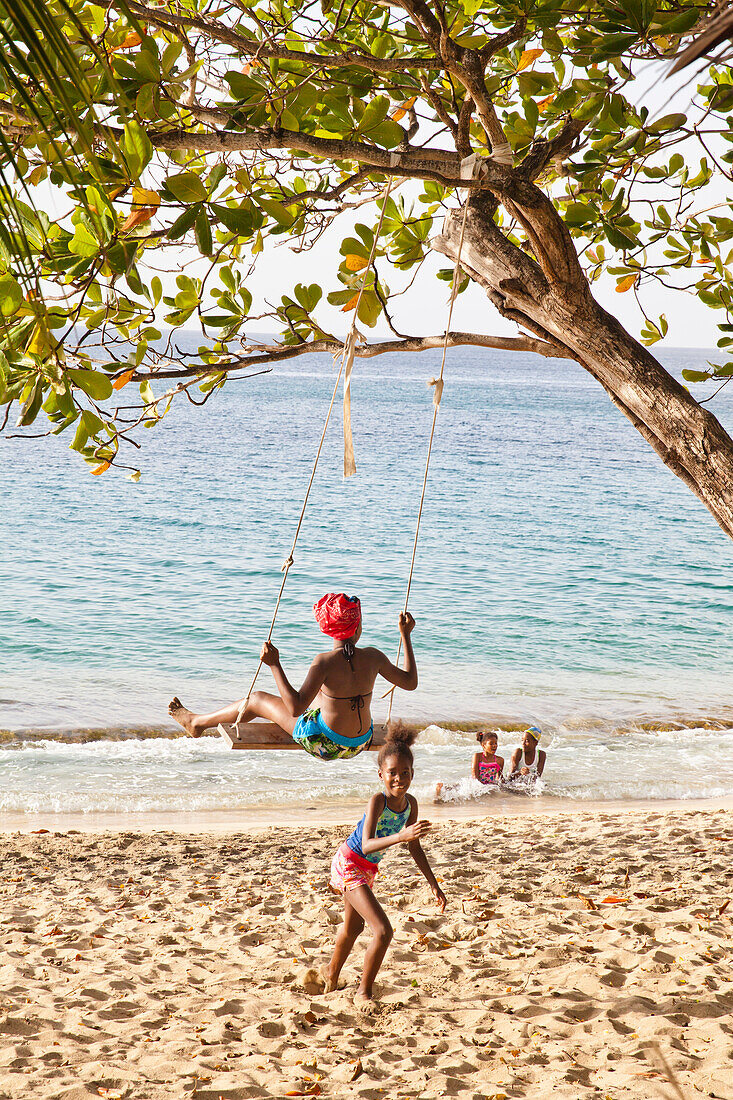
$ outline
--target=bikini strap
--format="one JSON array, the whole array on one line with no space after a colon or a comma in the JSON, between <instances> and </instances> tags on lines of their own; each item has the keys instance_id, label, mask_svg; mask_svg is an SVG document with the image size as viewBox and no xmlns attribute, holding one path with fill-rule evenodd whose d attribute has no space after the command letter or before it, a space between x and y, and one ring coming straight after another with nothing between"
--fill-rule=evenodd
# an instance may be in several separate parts
<instances>
[{"instance_id":1,"label":"bikini strap","mask_svg":"<svg viewBox=\"0 0 733 1100\"><path fill-rule=\"evenodd\" d=\"M327 692L321 687L319 692L328 698L339 700L353 700L357 698L365 699L373 694L373 691L366 692L359 695L353 695L341 697L333 695Z\"/></svg>"},{"instance_id":2,"label":"bikini strap","mask_svg":"<svg viewBox=\"0 0 733 1100\"><path fill-rule=\"evenodd\" d=\"M321 688L321 693L327 697L338 700L351 700L351 711L357 711L359 719L359 730L357 736L363 732L363 721L361 713L366 704L365 698L372 695L372 691L362 694L353 695L353 696L340 697L332 695Z\"/></svg>"}]
</instances>

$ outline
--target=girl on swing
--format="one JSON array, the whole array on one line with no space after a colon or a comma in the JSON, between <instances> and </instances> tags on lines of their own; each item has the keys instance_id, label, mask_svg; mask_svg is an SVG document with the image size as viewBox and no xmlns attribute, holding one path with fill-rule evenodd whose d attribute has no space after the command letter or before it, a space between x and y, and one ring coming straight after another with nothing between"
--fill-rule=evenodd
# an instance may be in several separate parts
<instances>
[{"instance_id":1,"label":"girl on swing","mask_svg":"<svg viewBox=\"0 0 733 1100\"><path fill-rule=\"evenodd\" d=\"M356 648L362 632L360 600L341 593L328 593L314 605L316 622L324 634L333 639L333 649L316 655L299 690L293 689L280 663L279 652L271 642L264 642L260 658L272 671L280 697L261 691L251 692L240 720L243 724L255 718L267 719L281 728L266 737L272 748L289 747L293 740L313 756L326 761L351 758L372 747L376 748L371 711L371 698L377 675L403 690L414 691L418 685L418 675L410 636L415 624L412 614L404 612L399 615L399 628L405 652L404 669L397 667L380 651L374 647ZM170 714L192 737L199 737L209 728L236 723L243 700L209 714L196 714L184 708L179 699L174 697L168 708ZM263 746L263 734L255 729L240 732L235 744Z\"/></svg>"}]
</instances>

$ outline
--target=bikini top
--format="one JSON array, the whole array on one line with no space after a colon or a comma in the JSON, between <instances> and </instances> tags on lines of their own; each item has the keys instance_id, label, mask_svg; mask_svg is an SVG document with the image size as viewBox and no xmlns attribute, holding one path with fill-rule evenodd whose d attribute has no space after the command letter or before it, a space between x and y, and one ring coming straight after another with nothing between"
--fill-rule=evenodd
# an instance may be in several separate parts
<instances>
[{"instance_id":1,"label":"bikini top","mask_svg":"<svg viewBox=\"0 0 733 1100\"><path fill-rule=\"evenodd\" d=\"M376 839L394 835L403 829L409 817L411 808L410 800L406 799L406 806L404 810L398 813L388 808L385 796L383 810L377 822L375 833ZM372 863L379 864L387 850L378 851L365 855L362 850L363 831L366 815L365 813L345 843L353 852Z\"/></svg>"},{"instance_id":2,"label":"bikini top","mask_svg":"<svg viewBox=\"0 0 733 1100\"><path fill-rule=\"evenodd\" d=\"M367 703L364 701L374 693L372 691L362 694L351 696L346 696L342 697L333 695L325 691L321 687L320 693L328 698L336 700L350 700L351 704L351 710L357 712L359 719L359 734L362 734L362 717L361 712Z\"/></svg>"},{"instance_id":3,"label":"bikini top","mask_svg":"<svg viewBox=\"0 0 733 1100\"><path fill-rule=\"evenodd\" d=\"M356 711L359 719L359 734L363 733L363 727L361 711L366 705L365 700L373 694L372 690L366 693L342 697L333 695L325 691L321 686L320 693L326 697L336 700L350 700L351 704L351 710ZM350 665L352 672L354 672L353 659L355 648L354 644L348 639L341 650L344 657Z\"/></svg>"}]
</instances>

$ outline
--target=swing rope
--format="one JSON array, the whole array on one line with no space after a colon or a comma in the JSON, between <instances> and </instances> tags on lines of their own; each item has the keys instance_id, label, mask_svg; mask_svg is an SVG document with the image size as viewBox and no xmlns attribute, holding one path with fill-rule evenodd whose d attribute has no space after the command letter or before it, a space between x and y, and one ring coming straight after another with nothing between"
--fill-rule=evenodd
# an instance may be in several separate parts
<instances>
[{"instance_id":1,"label":"swing rope","mask_svg":"<svg viewBox=\"0 0 733 1100\"><path fill-rule=\"evenodd\" d=\"M434 408L419 506L403 612L407 612L416 557L422 515L437 419L444 386L444 372L454 304L457 295L460 273L460 264L465 232L468 209L468 197L465 202L451 294L442 352L442 356L439 376L430 380L429 385L434 387L433 404ZM392 686L381 698L390 697L386 724L390 722L396 686ZM400 639L395 664L399 664L402 647L402 636Z\"/></svg>"},{"instance_id":2,"label":"swing rope","mask_svg":"<svg viewBox=\"0 0 733 1100\"><path fill-rule=\"evenodd\" d=\"M384 191L382 205L368 261L357 297L350 331L344 343L340 356L341 362L320 439L290 551L282 567L283 575L266 642L270 642L290 569L294 563L294 554L305 515L311 489L313 484L341 378L345 367L349 375L354 356L357 333L358 312L361 300L376 253L389 195L394 177L389 176ZM249 689L238 711L235 726L239 725L264 662L260 659ZM344 398L345 409L349 394L345 391Z\"/></svg>"}]
</instances>

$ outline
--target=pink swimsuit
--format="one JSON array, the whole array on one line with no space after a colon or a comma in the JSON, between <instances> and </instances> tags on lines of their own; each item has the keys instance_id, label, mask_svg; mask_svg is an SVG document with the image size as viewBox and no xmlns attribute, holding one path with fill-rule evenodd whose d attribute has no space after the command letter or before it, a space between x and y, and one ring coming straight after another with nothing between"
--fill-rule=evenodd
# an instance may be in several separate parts
<instances>
[{"instance_id":1,"label":"pink swimsuit","mask_svg":"<svg viewBox=\"0 0 733 1100\"><path fill-rule=\"evenodd\" d=\"M500 775L500 766L497 760L487 762L480 758L478 766L479 780L481 783L486 785L498 782Z\"/></svg>"}]
</instances>

